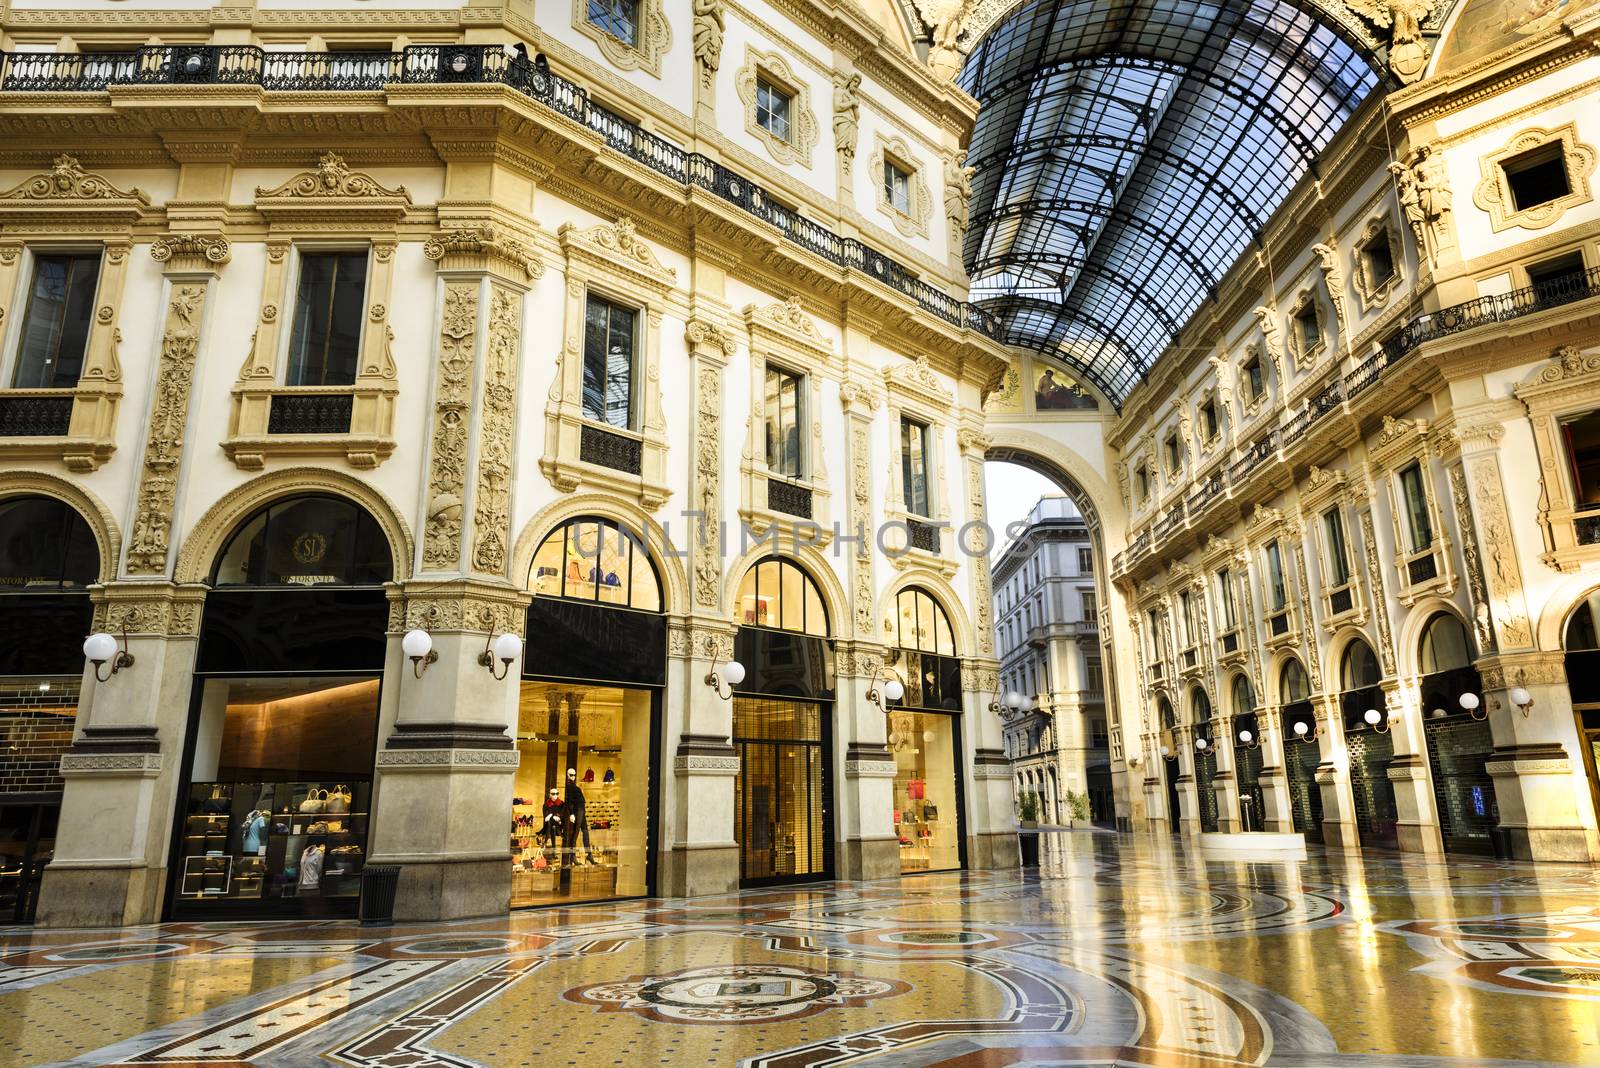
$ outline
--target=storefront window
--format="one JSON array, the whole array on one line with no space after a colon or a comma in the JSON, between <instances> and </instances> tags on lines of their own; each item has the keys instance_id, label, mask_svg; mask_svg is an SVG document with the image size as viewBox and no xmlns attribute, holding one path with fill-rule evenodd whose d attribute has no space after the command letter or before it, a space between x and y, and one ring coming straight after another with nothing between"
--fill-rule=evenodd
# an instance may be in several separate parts
<instances>
[{"instance_id":1,"label":"storefront window","mask_svg":"<svg viewBox=\"0 0 1600 1068\"><path fill-rule=\"evenodd\" d=\"M524 680L521 692L517 746L521 756L512 811L513 907L646 894L647 818L651 786L650 752L652 697L650 690Z\"/></svg>"},{"instance_id":2,"label":"storefront window","mask_svg":"<svg viewBox=\"0 0 1600 1068\"><path fill-rule=\"evenodd\" d=\"M378 678L269 678L197 680L200 688L189 789L182 815L178 854L177 899L296 903L315 913L317 903L357 898L366 847L379 692Z\"/></svg>"},{"instance_id":3,"label":"storefront window","mask_svg":"<svg viewBox=\"0 0 1600 1068\"><path fill-rule=\"evenodd\" d=\"M633 534L606 520L586 518L569 522L548 535L535 553L531 586L536 594L656 612L661 610L660 588L644 545Z\"/></svg>"},{"instance_id":4,"label":"storefront window","mask_svg":"<svg viewBox=\"0 0 1600 1068\"><path fill-rule=\"evenodd\" d=\"M901 870L905 872L954 869L960 867L956 787L956 733L954 716L895 708L889 715L889 746L898 767L894 784L894 824L900 847Z\"/></svg>"},{"instance_id":5,"label":"storefront window","mask_svg":"<svg viewBox=\"0 0 1600 1068\"><path fill-rule=\"evenodd\" d=\"M900 849L901 869L905 872L953 869L961 867L956 764L959 734L954 713L961 710L960 660L956 658L953 631L942 607L927 590L912 586L897 594L895 673L905 686L902 702L887 709L887 744L896 761L893 820Z\"/></svg>"}]
</instances>

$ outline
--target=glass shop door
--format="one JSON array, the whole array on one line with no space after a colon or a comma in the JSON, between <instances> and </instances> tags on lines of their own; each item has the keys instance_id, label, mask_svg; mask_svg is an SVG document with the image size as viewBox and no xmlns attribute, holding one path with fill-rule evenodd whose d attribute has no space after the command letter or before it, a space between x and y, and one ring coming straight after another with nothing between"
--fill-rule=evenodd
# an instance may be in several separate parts
<instances>
[{"instance_id":1,"label":"glass shop door","mask_svg":"<svg viewBox=\"0 0 1600 1068\"><path fill-rule=\"evenodd\" d=\"M741 772L735 782L736 819L735 834L740 846L742 884L748 885L789 882L828 877L832 850L828 848L825 760L824 706L815 703L771 699L735 698L733 741L741 757Z\"/></svg>"},{"instance_id":2,"label":"glass shop door","mask_svg":"<svg viewBox=\"0 0 1600 1068\"><path fill-rule=\"evenodd\" d=\"M34 920L43 868L52 859L59 813L59 802L45 803L17 803L0 805L0 924L29 924Z\"/></svg>"}]
</instances>

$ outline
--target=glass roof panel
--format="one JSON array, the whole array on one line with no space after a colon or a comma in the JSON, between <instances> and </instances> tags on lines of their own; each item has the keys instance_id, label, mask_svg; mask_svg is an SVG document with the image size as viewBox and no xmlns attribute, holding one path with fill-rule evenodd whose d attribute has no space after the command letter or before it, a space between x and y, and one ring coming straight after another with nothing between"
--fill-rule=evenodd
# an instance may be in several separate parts
<instances>
[{"instance_id":1,"label":"glass roof panel","mask_svg":"<svg viewBox=\"0 0 1600 1068\"><path fill-rule=\"evenodd\" d=\"M967 158L976 167L971 222L963 249L973 294L1003 317L1008 342L1049 351L1082 372L1118 404L1139 381L1338 130L1381 79L1378 61L1290 0L1034 0L1017 8L973 48L959 81L982 104Z\"/></svg>"}]
</instances>

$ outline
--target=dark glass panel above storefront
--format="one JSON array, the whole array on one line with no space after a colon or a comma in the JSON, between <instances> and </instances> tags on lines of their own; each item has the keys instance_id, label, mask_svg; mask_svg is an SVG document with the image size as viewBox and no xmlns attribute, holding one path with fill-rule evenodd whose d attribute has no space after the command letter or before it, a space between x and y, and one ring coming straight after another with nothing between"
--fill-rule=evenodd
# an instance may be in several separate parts
<instances>
[{"instance_id":1,"label":"dark glass panel above storefront","mask_svg":"<svg viewBox=\"0 0 1600 1068\"><path fill-rule=\"evenodd\" d=\"M809 635L754 627L741 627L736 634L734 658L747 669L745 679L738 687L739 693L831 701L835 692L834 659L830 640Z\"/></svg>"},{"instance_id":2,"label":"dark glass panel above storefront","mask_svg":"<svg viewBox=\"0 0 1600 1068\"><path fill-rule=\"evenodd\" d=\"M354 671L383 671L389 605L382 589L327 588L268 592L217 590L207 596L196 670L198 674Z\"/></svg>"},{"instance_id":3,"label":"dark glass panel above storefront","mask_svg":"<svg viewBox=\"0 0 1600 1068\"><path fill-rule=\"evenodd\" d=\"M529 676L606 681L656 686L665 684L666 617L658 614L619 609L605 605L548 597L535 597L527 613L527 649L522 673Z\"/></svg>"},{"instance_id":4,"label":"dark glass panel above storefront","mask_svg":"<svg viewBox=\"0 0 1600 1068\"><path fill-rule=\"evenodd\" d=\"M0 591L80 589L97 580L99 569L99 553L93 534L84 519L69 505L53 498L29 495L0 501Z\"/></svg>"},{"instance_id":5,"label":"dark glass panel above storefront","mask_svg":"<svg viewBox=\"0 0 1600 1068\"><path fill-rule=\"evenodd\" d=\"M83 593L28 593L0 595L0 617L6 636L0 643L0 675L80 675L84 668L82 642L91 629L93 610L89 597Z\"/></svg>"}]
</instances>

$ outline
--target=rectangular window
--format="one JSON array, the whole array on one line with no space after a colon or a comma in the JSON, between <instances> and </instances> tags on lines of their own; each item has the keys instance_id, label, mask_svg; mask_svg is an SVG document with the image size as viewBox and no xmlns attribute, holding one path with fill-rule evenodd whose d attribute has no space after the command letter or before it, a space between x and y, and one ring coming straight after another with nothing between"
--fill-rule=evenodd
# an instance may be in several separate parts
<instances>
[{"instance_id":1,"label":"rectangular window","mask_svg":"<svg viewBox=\"0 0 1600 1068\"><path fill-rule=\"evenodd\" d=\"M1530 284L1535 287L1540 297L1565 297L1569 299L1576 299L1587 294L1584 282L1585 269L1582 252L1575 252L1545 260L1527 267Z\"/></svg>"},{"instance_id":2,"label":"rectangular window","mask_svg":"<svg viewBox=\"0 0 1600 1068\"><path fill-rule=\"evenodd\" d=\"M1219 434L1219 426L1217 406L1214 400L1209 399L1201 405L1200 411L1204 436L1207 442L1214 441Z\"/></svg>"},{"instance_id":3,"label":"rectangular window","mask_svg":"<svg viewBox=\"0 0 1600 1068\"><path fill-rule=\"evenodd\" d=\"M1581 416L1561 421L1563 439L1566 447L1573 481L1576 509L1585 511L1600 508L1600 409Z\"/></svg>"},{"instance_id":4,"label":"rectangular window","mask_svg":"<svg viewBox=\"0 0 1600 1068\"><path fill-rule=\"evenodd\" d=\"M587 17L590 23L630 47L638 47L639 4L637 0L588 0Z\"/></svg>"},{"instance_id":5,"label":"rectangular window","mask_svg":"<svg viewBox=\"0 0 1600 1068\"><path fill-rule=\"evenodd\" d=\"M906 214L910 213L909 191L910 173L889 159L884 161L884 194L886 202L896 210Z\"/></svg>"},{"instance_id":6,"label":"rectangular window","mask_svg":"<svg viewBox=\"0 0 1600 1068\"><path fill-rule=\"evenodd\" d=\"M764 404L765 412L767 465L770 472L792 478L802 478L801 437L803 376L769 365L766 371Z\"/></svg>"},{"instance_id":7,"label":"rectangular window","mask_svg":"<svg viewBox=\"0 0 1600 1068\"><path fill-rule=\"evenodd\" d=\"M1080 590L1080 608L1084 621L1094 622L1097 608L1095 591L1091 590Z\"/></svg>"},{"instance_id":8,"label":"rectangular window","mask_svg":"<svg viewBox=\"0 0 1600 1068\"><path fill-rule=\"evenodd\" d=\"M1160 624L1160 618L1158 612L1151 609L1148 613L1149 628L1151 641L1152 658L1158 661L1164 659L1165 653Z\"/></svg>"},{"instance_id":9,"label":"rectangular window","mask_svg":"<svg viewBox=\"0 0 1600 1068\"><path fill-rule=\"evenodd\" d=\"M765 79L758 77L757 86L756 114L758 125L778 139L786 142L790 141L790 121L792 96Z\"/></svg>"},{"instance_id":10,"label":"rectangular window","mask_svg":"<svg viewBox=\"0 0 1600 1068\"><path fill-rule=\"evenodd\" d=\"M1246 401L1253 401L1261 395L1264 389L1264 380L1262 363L1259 357L1252 357L1243 367L1243 378L1247 391Z\"/></svg>"},{"instance_id":11,"label":"rectangular window","mask_svg":"<svg viewBox=\"0 0 1600 1068\"><path fill-rule=\"evenodd\" d=\"M1426 493L1424 488L1420 463L1414 462L1400 472L1400 481L1410 543L1410 551L1417 552L1429 547L1433 541L1433 537Z\"/></svg>"},{"instance_id":12,"label":"rectangular window","mask_svg":"<svg viewBox=\"0 0 1600 1068\"><path fill-rule=\"evenodd\" d=\"M1341 512L1336 508L1325 513L1323 517L1329 572L1328 586L1335 589L1346 585L1350 580L1350 572L1344 525Z\"/></svg>"},{"instance_id":13,"label":"rectangular window","mask_svg":"<svg viewBox=\"0 0 1600 1068\"><path fill-rule=\"evenodd\" d=\"M71 388L77 385L81 373L93 311L100 258L99 253L38 255L34 262L34 276L23 321L21 344L12 383L15 388Z\"/></svg>"},{"instance_id":14,"label":"rectangular window","mask_svg":"<svg viewBox=\"0 0 1600 1068\"><path fill-rule=\"evenodd\" d=\"M1268 544L1265 551L1268 574L1269 597L1273 611L1281 611L1287 606L1287 595L1282 564L1280 542L1274 541Z\"/></svg>"},{"instance_id":15,"label":"rectangular window","mask_svg":"<svg viewBox=\"0 0 1600 1068\"><path fill-rule=\"evenodd\" d=\"M1220 611L1225 632L1234 630L1237 625L1237 620L1230 568L1222 568L1216 574Z\"/></svg>"},{"instance_id":16,"label":"rectangular window","mask_svg":"<svg viewBox=\"0 0 1600 1068\"><path fill-rule=\"evenodd\" d=\"M1092 550L1087 548L1078 548L1078 569L1080 574L1091 574L1093 571L1093 563Z\"/></svg>"},{"instance_id":17,"label":"rectangular window","mask_svg":"<svg viewBox=\"0 0 1600 1068\"><path fill-rule=\"evenodd\" d=\"M367 252L302 253L300 260L294 322L291 337L286 384L290 386L338 386L354 384L357 372L366 288Z\"/></svg>"},{"instance_id":18,"label":"rectangular window","mask_svg":"<svg viewBox=\"0 0 1600 1068\"><path fill-rule=\"evenodd\" d=\"M1166 465L1169 474L1175 474L1180 470L1181 462L1181 455L1179 443L1175 434L1167 438L1165 444Z\"/></svg>"},{"instance_id":19,"label":"rectangular window","mask_svg":"<svg viewBox=\"0 0 1600 1068\"><path fill-rule=\"evenodd\" d=\"M1092 691L1100 691L1104 689L1101 660L1089 657L1085 662L1085 689Z\"/></svg>"},{"instance_id":20,"label":"rectangular window","mask_svg":"<svg viewBox=\"0 0 1600 1068\"><path fill-rule=\"evenodd\" d=\"M930 431L928 425L909 419L901 419L901 434L903 487L905 508L910 514L927 517L932 513L929 491L931 483L931 460Z\"/></svg>"},{"instance_id":21,"label":"rectangular window","mask_svg":"<svg viewBox=\"0 0 1600 1068\"><path fill-rule=\"evenodd\" d=\"M1501 166L1510 192L1515 211L1519 212L1567 196L1571 190L1561 144L1556 143L1539 147L1504 161Z\"/></svg>"},{"instance_id":22,"label":"rectangular window","mask_svg":"<svg viewBox=\"0 0 1600 1068\"><path fill-rule=\"evenodd\" d=\"M633 429L633 377L638 311L592 294L587 297L583 379L583 409L585 418L625 429Z\"/></svg>"},{"instance_id":23,"label":"rectangular window","mask_svg":"<svg viewBox=\"0 0 1600 1068\"><path fill-rule=\"evenodd\" d=\"M1383 231L1372 240L1362 246L1360 253L1368 285L1375 288L1387 282L1394 276L1395 267L1387 230Z\"/></svg>"},{"instance_id":24,"label":"rectangular window","mask_svg":"<svg viewBox=\"0 0 1600 1068\"><path fill-rule=\"evenodd\" d=\"M1309 303L1295 314L1293 321L1302 352L1309 352L1317 348L1322 341L1319 319L1315 305Z\"/></svg>"},{"instance_id":25,"label":"rectangular window","mask_svg":"<svg viewBox=\"0 0 1600 1068\"><path fill-rule=\"evenodd\" d=\"M1180 592L1180 605L1186 648L1194 646L1197 640L1196 633L1196 623L1192 595L1188 590Z\"/></svg>"},{"instance_id":26,"label":"rectangular window","mask_svg":"<svg viewBox=\"0 0 1600 1068\"><path fill-rule=\"evenodd\" d=\"M1135 474L1139 501L1143 504L1149 497L1150 489L1148 468L1142 464L1136 470Z\"/></svg>"}]
</instances>

